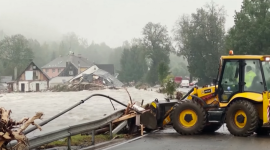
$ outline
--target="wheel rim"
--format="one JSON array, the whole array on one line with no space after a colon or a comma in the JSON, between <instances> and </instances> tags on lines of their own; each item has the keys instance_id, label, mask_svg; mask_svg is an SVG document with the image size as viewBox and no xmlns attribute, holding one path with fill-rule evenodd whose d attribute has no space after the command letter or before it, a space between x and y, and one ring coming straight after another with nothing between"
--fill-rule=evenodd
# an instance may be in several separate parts
<instances>
[{"instance_id":1,"label":"wheel rim","mask_svg":"<svg viewBox=\"0 0 270 150\"><path fill-rule=\"evenodd\" d=\"M186 110L185 110L180 113L179 120L182 125L187 128L189 128L195 125L197 121L198 117L197 119L197 114L192 110L188 109Z\"/></svg>"},{"instance_id":2,"label":"wheel rim","mask_svg":"<svg viewBox=\"0 0 270 150\"><path fill-rule=\"evenodd\" d=\"M239 128L244 128L246 124L247 120L247 118L246 113L242 110L238 110L235 114L234 119L235 125Z\"/></svg>"}]
</instances>

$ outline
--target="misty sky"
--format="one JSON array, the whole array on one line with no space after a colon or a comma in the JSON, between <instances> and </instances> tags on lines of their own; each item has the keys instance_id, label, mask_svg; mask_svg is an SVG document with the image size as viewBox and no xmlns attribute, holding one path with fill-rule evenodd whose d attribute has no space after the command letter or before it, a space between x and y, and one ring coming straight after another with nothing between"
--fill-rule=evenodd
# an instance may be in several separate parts
<instances>
[{"instance_id":1,"label":"misty sky","mask_svg":"<svg viewBox=\"0 0 270 150\"><path fill-rule=\"evenodd\" d=\"M111 47L114 48L122 45L123 41L127 40L130 41L133 37L142 37L142 28L149 22L160 23L167 26L170 32L176 20L184 13L189 14L196 11L196 9L204 5L212 0L45 0L0 0L0 31L2 30L8 34L22 34L29 38L37 39L42 42L45 40L59 40L64 33L73 32L82 37L88 39L89 43L93 41L96 43L104 42ZM226 29L234 25L233 21L234 11L240 11L242 0L214 0L214 2L220 5L223 5L227 11Z\"/></svg>"}]
</instances>

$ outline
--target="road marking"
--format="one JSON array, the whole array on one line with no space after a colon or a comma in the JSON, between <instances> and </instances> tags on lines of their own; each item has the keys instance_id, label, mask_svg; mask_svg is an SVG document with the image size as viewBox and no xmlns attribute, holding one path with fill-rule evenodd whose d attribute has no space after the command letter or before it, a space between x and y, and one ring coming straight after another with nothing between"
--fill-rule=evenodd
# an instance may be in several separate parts
<instances>
[{"instance_id":1,"label":"road marking","mask_svg":"<svg viewBox=\"0 0 270 150\"><path fill-rule=\"evenodd\" d=\"M145 135L137 137L137 138L132 139L125 142L123 142L119 144L114 145L110 147L103 149L104 150L108 150L116 147L130 142L137 140L143 137L148 135L149 134L145 134Z\"/></svg>"},{"instance_id":2,"label":"road marking","mask_svg":"<svg viewBox=\"0 0 270 150\"><path fill-rule=\"evenodd\" d=\"M159 131L161 130L156 129L158 130L153 130L153 131L147 134L145 134L142 136L140 136L136 138L129 140L125 142L120 143L104 149L102 150L108 150L112 148L114 148L121 145L131 142L132 142L139 139L144 137L152 133L154 133Z\"/></svg>"}]
</instances>

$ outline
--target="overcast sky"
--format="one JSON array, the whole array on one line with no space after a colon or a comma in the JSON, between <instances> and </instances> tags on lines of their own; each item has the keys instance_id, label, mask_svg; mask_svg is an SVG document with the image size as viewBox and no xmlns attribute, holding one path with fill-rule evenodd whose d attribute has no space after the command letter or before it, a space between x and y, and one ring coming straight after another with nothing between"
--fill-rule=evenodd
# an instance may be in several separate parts
<instances>
[{"instance_id":1,"label":"overcast sky","mask_svg":"<svg viewBox=\"0 0 270 150\"><path fill-rule=\"evenodd\" d=\"M130 41L133 37L142 37L142 28L149 22L160 23L167 26L170 32L176 20L184 13L189 14L196 11L196 8L201 7L212 0L0 0L0 29L9 34L22 34L29 38L37 39L42 42L45 40L59 40L64 33L73 32L79 36L87 39L89 42L93 41L96 43L104 42L112 48L122 45L123 41L127 40ZM214 0L214 2L225 7L228 17L227 15L226 29L234 25L233 21L234 11L240 11L242 0Z\"/></svg>"}]
</instances>

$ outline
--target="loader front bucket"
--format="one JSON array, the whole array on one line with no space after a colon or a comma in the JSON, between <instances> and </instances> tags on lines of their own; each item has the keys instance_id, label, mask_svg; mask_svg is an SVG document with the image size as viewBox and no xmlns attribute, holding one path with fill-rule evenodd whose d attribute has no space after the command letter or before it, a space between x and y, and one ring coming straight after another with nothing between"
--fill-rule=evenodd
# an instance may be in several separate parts
<instances>
[{"instance_id":1,"label":"loader front bucket","mask_svg":"<svg viewBox=\"0 0 270 150\"><path fill-rule=\"evenodd\" d=\"M149 111L147 111L142 114L140 114L140 120L141 124L143 124L146 128L150 129L154 129L153 130L157 128L157 122L156 117Z\"/></svg>"}]
</instances>

